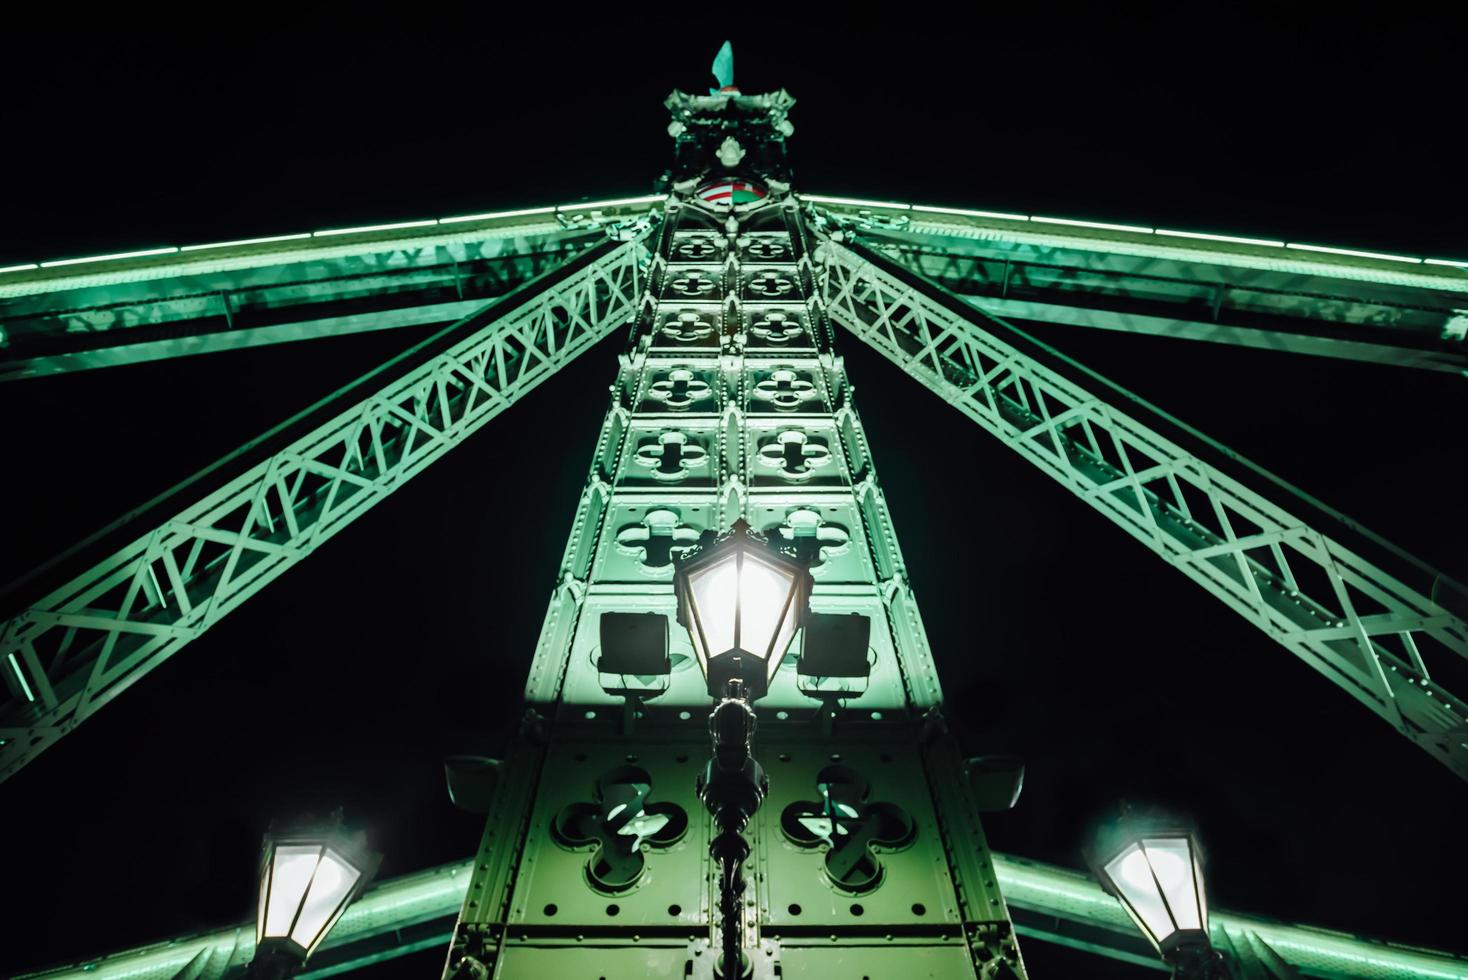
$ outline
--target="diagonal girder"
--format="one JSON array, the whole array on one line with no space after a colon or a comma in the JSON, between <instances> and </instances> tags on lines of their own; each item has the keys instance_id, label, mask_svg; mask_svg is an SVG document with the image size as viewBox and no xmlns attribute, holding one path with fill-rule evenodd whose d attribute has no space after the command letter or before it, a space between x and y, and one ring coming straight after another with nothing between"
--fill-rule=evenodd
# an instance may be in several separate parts
<instances>
[{"instance_id":1,"label":"diagonal girder","mask_svg":"<svg viewBox=\"0 0 1468 980\"><path fill-rule=\"evenodd\" d=\"M1468 779L1468 706L1434 678L1428 667L1459 671L1468 649L1460 586L1283 485L1265 473L994 317L989 317L860 245L848 247L833 239L823 243L824 295L830 317L873 347L1383 718L1462 777ZM1128 411L1102 399L1097 392L1119 395ZM1309 523L1276 501L1313 515Z\"/></svg>"},{"instance_id":2,"label":"diagonal girder","mask_svg":"<svg viewBox=\"0 0 1468 980\"><path fill-rule=\"evenodd\" d=\"M604 242L490 307L438 333L173 491L128 522L83 545L8 593L0 635L0 667L13 698L0 709L0 781L10 775L387 495L636 313L639 297L641 242Z\"/></svg>"},{"instance_id":3,"label":"diagonal girder","mask_svg":"<svg viewBox=\"0 0 1468 980\"><path fill-rule=\"evenodd\" d=\"M446 865L376 884L346 911L300 978L306 980L342 974L447 943L471 882L472 862ZM1214 909L1209 917L1214 943L1240 957L1258 958L1272 954L1303 976L1331 978L1370 977L1380 980L1468 980L1468 959L1447 952L1401 946L1335 931L1279 922ZM1162 968L1162 964L1117 901L1086 876L1064 868L996 853L993 866L1019 934L1140 965ZM252 923L175 939L22 976L17 980L122 980L146 977L158 980L228 980L241 976L255 949Z\"/></svg>"}]
</instances>

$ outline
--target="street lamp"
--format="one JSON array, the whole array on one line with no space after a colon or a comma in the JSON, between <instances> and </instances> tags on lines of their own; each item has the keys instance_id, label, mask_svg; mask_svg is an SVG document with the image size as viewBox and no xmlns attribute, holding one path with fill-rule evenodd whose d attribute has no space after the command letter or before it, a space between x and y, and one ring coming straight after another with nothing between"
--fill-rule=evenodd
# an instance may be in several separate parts
<instances>
[{"instance_id":1,"label":"street lamp","mask_svg":"<svg viewBox=\"0 0 1468 980\"><path fill-rule=\"evenodd\" d=\"M750 702L764 695L795 633L808 619L812 577L804 564L775 550L763 537L752 533L747 522L739 518L728 533L700 549L682 556L676 564L675 583L679 623L687 629L711 696L723 697L731 679L739 679Z\"/></svg>"},{"instance_id":2,"label":"street lamp","mask_svg":"<svg viewBox=\"0 0 1468 980\"><path fill-rule=\"evenodd\" d=\"M678 559L674 572L678 621L687 629L711 695L720 699L708 716L713 755L698 778L698 793L719 831L710 842L709 852L720 868L720 910L722 921L721 975L726 978L745 976L746 962L742 950L743 865L751 850L741 834L768 792L768 777L751 752L757 720L750 703L765 693L796 631L808 621L812 578L805 564L776 550L741 517L725 535Z\"/></svg>"},{"instance_id":3,"label":"street lamp","mask_svg":"<svg viewBox=\"0 0 1468 980\"><path fill-rule=\"evenodd\" d=\"M299 970L374 874L382 856L368 851L360 834L348 836L341 831L339 811L325 827L294 827L279 831L274 828L264 838L260 868L255 956L250 965L251 976L263 980L287 977Z\"/></svg>"},{"instance_id":4,"label":"street lamp","mask_svg":"<svg viewBox=\"0 0 1468 980\"><path fill-rule=\"evenodd\" d=\"M1165 961L1173 967L1174 977L1201 980L1230 977L1221 955L1211 947L1201 854L1195 833L1186 822L1153 818L1138 818L1125 811L1119 821L1103 834L1088 858L1104 890L1118 898L1128 914Z\"/></svg>"}]
</instances>

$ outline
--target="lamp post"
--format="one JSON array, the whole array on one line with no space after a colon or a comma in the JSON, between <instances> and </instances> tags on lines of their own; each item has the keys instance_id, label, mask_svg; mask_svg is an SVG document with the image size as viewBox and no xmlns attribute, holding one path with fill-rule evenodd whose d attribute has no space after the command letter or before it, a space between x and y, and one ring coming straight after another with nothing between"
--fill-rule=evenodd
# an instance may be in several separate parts
<instances>
[{"instance_id":1,"label":"lamp post","mask_svg":"<svg viewBox=\"0 0 1468 980\"><path fill-rule=\"evenodd\" d=\"M348 905L361 893L379 865L382 856L368 851L361 835L348 835L341 832L339 811L326 826L297 826L279 830L273 826L264 838L260 868L255 957L251 961L249 975L257 980L276 980L296 974L340 918Z\"/></svg>"},{"instance_id":2,"label":"lamp post","mask_svg":"<svg viewBox=\"0 0 1468 980\"><path fill-rule=\"evenodd\" d=\"M743 976L742 929L743 862L751 850L741 834L767 794L768 780L762 767L752 756L752 742L757 720L750 703L765 694L796 631L808 621L812 578L805 564L776 550L741 518L728 533L679 559L675 571L678 622L687 628L710 694L720 699L708 717L713 753L698 781L699 794L719 831L710 843L710 855L719 863L722 928L722 973L725 978Z\"/></svg>"},{"instance_id":3,"label":"lamp post","mask_svg":"<svg viewBox=\"0 0 1468 980\"><path fill-rule=\"evenodd\" d=\"M1209 935L1208 916L1200 847L1192 827L1184 821L1153 817L1137 817L1125 809L1117 822L1100 836L1088 859L1104 890L1117 897L1130 917L1180 980L1227 980L1231 976L1221 954L1212 948Z\"/></svg>"}]
</instances>

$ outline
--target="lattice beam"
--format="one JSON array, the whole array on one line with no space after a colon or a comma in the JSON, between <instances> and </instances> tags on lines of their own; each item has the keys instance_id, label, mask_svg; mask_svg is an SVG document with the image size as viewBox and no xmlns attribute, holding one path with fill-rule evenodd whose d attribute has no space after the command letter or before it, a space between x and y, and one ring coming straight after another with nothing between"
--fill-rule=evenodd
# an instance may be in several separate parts
<instances>
[{"instance_id":1,"label":"lattice beam","mask_svg":"<svg viewBox=\"0 0 1468 980\"><path fill-rule=\"evenodd\" d=\"M995 318L984 314L867 249L829 240L823 246L825 300L831 317L873 347L1383 718L1462 777L1468 777L1468 706L1434 679L1428 665L1458 671L1468 653L1468 627L1458 613L1461 587L1379 540L1371 538L1269 476ZM1369 547L1396 566L1393 574L1357 551ZM1321 519L1308 522L1285 508L1316 511ZM1101 391L1127 405L1131 412L1101 398Z\"/></svg>"},{"instance_id":2,"label":"lattice beam","mask_svg":"<svg viewBox=\"0 0 1468 980\"><path fill-rule=\"evenodd\" d=\"M40 596L13 595L0 631L0 662L13 699L0 711L0 780L8 777L159 664L575 357L634 316L639 300L639 241L600 245L501 301L440 332L318 407L276 439L260 439L241 461L249 467L209 493L193 487L157 507L158 523L108 555L82 549L85 567L63 584Z\"/></svg>"}]
</instances>

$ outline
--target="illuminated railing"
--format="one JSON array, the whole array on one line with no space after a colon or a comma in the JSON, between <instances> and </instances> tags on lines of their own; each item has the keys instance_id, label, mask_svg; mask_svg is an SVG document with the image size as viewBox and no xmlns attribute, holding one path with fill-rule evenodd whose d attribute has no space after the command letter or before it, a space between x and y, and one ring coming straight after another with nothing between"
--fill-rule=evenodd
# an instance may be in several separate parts
<instances>
[{"instance_id":1,"label":"illuminated railing","mask_svg":"<svg viewBox=\"0 0 1468 980\"><path fill-rule=\"evenodd\" d=\"M807 203L970 217L1121 232L1143 235L1200 240L1263 247L1272 247L1343 256L1422 265L1448 266L1468 269L1468 259L1462 260L1408 256L1303 243L1156 228L1144 226L1012 213L933 206L840 197L803 194L800 198Z\"/></svg>"},{"instance_id":2,"label":"illuminated railing","mask_svg":"<svg viewBox=\"0 0 1468 980\"><path fill-rule=\"evenodd\" d=\"M53 260L0 267L0 274L22 272L84 264L168 255L220 248L248 246L301 240L424 228L544 214L566 213L616 207L628 207L659 202L665 199L662 194L635 197L429 219L351 227L184 246L167 246L93 256Z\"/></svg>"}]
</instances>

